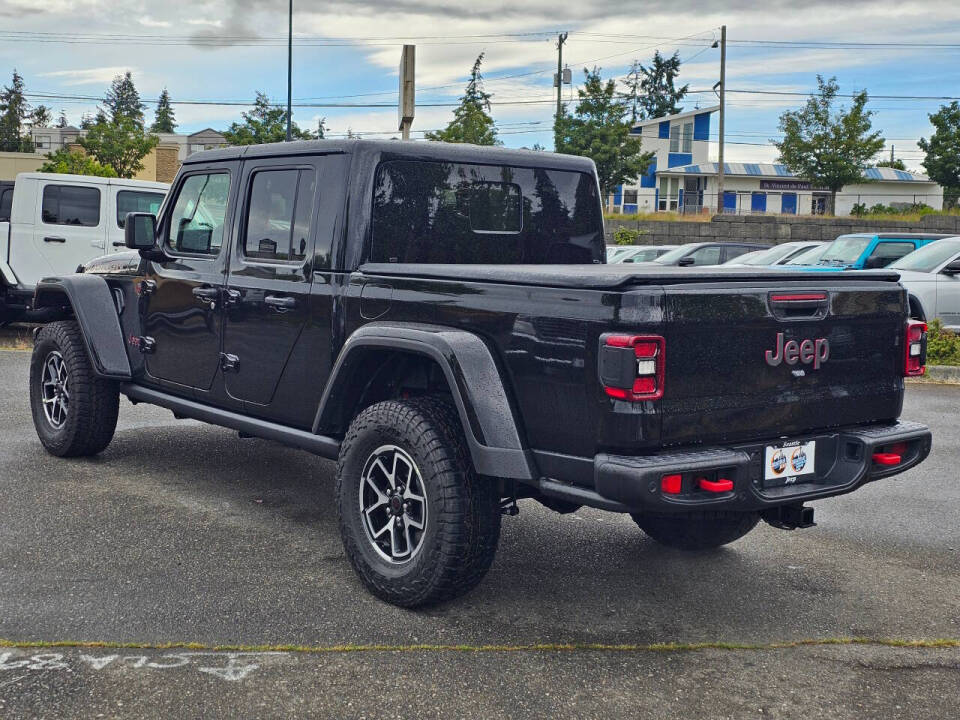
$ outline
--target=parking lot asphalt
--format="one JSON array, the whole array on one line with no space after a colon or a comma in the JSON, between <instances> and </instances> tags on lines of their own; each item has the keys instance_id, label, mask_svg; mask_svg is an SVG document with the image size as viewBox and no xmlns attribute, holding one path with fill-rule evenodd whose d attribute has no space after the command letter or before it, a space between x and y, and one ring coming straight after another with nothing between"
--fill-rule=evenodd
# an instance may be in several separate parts
<instances>
[{"instance_id":1,"label":"parking lot asphalt","mask_svg":"<svg viewBox=\"0 0 960 720\"><path fill-rule=\"evenodd\" d=\"M469 595L438 607L412 613L372 599L350 570L340 543L332 497L334 464L307 454L198 423L175 420L167 410L123 403L116 439L97 459L60 460L46 455L35 436L27 402L28 353L0 352L0 646L0 717L493 717L709 716L714 717L944 717L960 705L960 439L960 386L910 385L903 416L932 426L935 451L921 467L847 496L815 503L818 527L788 533L762 525L744 539L717 552L686 554L658 547L626 517L586 509L565 517L523 500L519 517L505 519L499 554L486 580ZM847 638L866 638L867 643L833 644ZM102 647L68 647L77 641Z\"/></svg>"}]
</instances>

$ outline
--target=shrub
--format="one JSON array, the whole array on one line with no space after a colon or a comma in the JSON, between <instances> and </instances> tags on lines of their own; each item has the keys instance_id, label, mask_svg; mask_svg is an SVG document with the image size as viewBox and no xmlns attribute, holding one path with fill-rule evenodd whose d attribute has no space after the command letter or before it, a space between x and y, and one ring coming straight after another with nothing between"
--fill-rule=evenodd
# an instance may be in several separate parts
<instances>
[{"instance_id":1,"label":"shrub","mask_svg":"<svg viewBox=\"0 0 960 720\"><path fill-rule=\"evenodd\" d=\"M614 240L616 245L631 245L635 244L640 235L638 230L622 226L620 226L613 233Z\"/></svg>"},{"instance_id":2,"label":"shrub","mask_svg":"<svg viewBox=\"0 0 960 720\"><path fill-rule=\"evenodd\" d=\"M960 365L960 336L953 332L943 329L942 324L938 318L929 323L927 363L931 365Z\"/></svg>"}]
</instances>

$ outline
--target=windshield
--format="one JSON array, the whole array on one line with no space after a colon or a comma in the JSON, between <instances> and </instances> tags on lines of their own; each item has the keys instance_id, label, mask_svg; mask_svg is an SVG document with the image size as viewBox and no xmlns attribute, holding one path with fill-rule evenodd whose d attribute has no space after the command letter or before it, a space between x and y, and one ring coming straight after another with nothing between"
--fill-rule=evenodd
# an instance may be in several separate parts
<instances>
[{"instance_id":1,"label":"windshield","mask_svg":"<svg viewBox=\"0 0 960 720\"><path fill-rule=\"evenodd\" d=\"M622 258L620 262L630 262L634 263L647 262L656 259L658 251L656 248L647 248L635 252L626 257Z\"/></svg>"},{"instance_id":2,"label":"windshield","mask_svg":"<svg viewBox=\"0 0 960 720\"><path fill-rule=\"evenodd\" d=\"M673 264L678 260L686 255L690 252L695 249L695 246L686 246L682 245L665 253L652 261L654 262L667 265Z\"/></svg>"},{"instance_id":3,"label":"windshield","mask_svg":"<svg viewBox=\"0 0 960 720\"><path fill-rule=\"evenodd\" d=\"M815 265L827 250L830 246L824 243L823 245L814 247L801 253L795 257L786 262L785 265Z\"/></svg>"},{"instance_id":4,"label":"windshield","mask_svg":"<svg viewBox=\"0 0 960 720\"><path fill-rule=\"evenodd\" d=\"M768 249L754 253L744 259L737 258L732 262L739 262L739 264L754 266L762 266L773 265L796 250L795 246L789 245L781 245L772 247Z\"/></svg>"},{"instance_id":5,"label":"windshield","mask_svg":"<svg viewBox=\"0 0 960 720\"><path fill-rule=\"evenodd\" d=\"M850 235L848 236L840 236L829 245L819 261L820 265L847 265L856 263L873 238L869 236L862 236Z\"/></svg>"},{"instance_id":6,"label":"windshield","mask_svg":"<svg viewBox=\"0 0 960 720\"><path fill-rule=\"evenodd\" d=\"M960 238L952 238L933 242L909 254L889 265L890 269L896 269L921 272L932 272L960 252Z\"/></svg>"}]
</instances>

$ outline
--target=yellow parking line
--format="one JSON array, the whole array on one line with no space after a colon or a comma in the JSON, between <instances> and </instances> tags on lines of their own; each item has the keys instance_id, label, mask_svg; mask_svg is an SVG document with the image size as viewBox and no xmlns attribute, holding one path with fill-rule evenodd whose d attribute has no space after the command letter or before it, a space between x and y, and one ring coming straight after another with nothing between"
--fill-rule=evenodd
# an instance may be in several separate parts
<instances>
[{"instance_id":1,"label":"yellow parking line","mask_svg":"<svg viewBox=\"0 0 960 720\"><path fill-rule=\"evenodd\" d=\"M645 652L683 652L714 649L736 651L773 650L817 646L839 646L862 645L905 648L960 648L960 639L943 638L933 639L917 639L839 637L835 638L820 638L768 643L707 642L685 643L619 644L589 643L543 643L510 645L436 644L371 644L309 645L272 644L250 645L218 645L190 642L151 643L147 642L75 641L21 641L0 639L0 648L34 649L42 648L127 649L161 650L182 649L202 651L241 652L286 652L310 654L368 652L463 652L484 653L507 652L567 652L588 651L640 653Z\"/></svg>"}]
</instances>

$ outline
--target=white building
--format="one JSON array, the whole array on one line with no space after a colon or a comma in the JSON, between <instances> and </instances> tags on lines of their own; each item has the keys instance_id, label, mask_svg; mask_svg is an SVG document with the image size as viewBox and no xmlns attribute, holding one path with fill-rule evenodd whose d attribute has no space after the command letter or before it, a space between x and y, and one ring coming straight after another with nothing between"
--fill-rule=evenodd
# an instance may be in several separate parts
<instances>
[{"instance_id":1,"label":"white building","mask_svg":"<svg viewBox=\"0 0 960 720\"><path fill-rule=\"evenodd\" d=\"M718 163L709 160L710 116L720 108L712 107L644 121L635 125L630 134L641 135L644 150L655 152L655 161L634 186L620 186L611 198L612 211L626 213L668 211L688 213L716 212ZM781 164L726 162L724 166L723 212L734 214L824 214L830 206L830 192L813 186L810 182L796 176ZM878 204L897 207L923 204L939 210L943 205L943 188L924 175L890 168L868 168L864 174L864 182L844 187L838 195L834 215L850 215L856 204L869 208Z\"/></svg>"}]
</instances>

